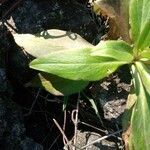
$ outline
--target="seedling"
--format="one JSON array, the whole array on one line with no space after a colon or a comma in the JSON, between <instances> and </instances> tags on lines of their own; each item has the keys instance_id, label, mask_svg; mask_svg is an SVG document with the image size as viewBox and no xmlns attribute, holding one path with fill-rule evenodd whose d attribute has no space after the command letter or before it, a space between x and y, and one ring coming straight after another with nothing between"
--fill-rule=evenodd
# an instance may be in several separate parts
<instances>
[{"instance_id":1,"label":"seedling","mask_svg":"<svg viewBox=\"0 0 150 150\"><path fill-rule=\"evenodd\" d=\"M150 146L150 128L149 124L150 120L150 0L130 0L129 9L129 20L131 28L130 35L131 41L132 39L132 44L126 42L121 40L114 40L102 41L96 46L90 46L86 48L64 50L52 51L47 54L32 61L30 65L31 68L44 72L55 75L62 78L72 81L84 82L100 80L108 76L112 73L117 70L117 68L125 64L128 64L131 70L133 88L132 92L135 102L129 109L131 109L130 114L130 120L125 120L130 122L130 128L131 130L129 138L129 148L137 150L149 150Z\"/></svg>"}]
</instances>

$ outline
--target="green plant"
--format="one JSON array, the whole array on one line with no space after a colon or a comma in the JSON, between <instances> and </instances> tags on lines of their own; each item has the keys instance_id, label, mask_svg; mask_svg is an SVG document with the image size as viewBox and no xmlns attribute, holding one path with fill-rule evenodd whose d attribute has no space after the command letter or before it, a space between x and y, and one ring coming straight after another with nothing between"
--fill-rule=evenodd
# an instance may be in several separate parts
<instances>
[{"instance_id":1,"label":"green plant","mask_svg":"<svg viewBox=\"0 0 150 150\"><path fill-rule=\"evenodd\" d=\"M53 74L59 77L72 82L76 81L80 83L81 81L87 85L88 81L92 81L99 80L109 75L115 71L119 67L127 63L131 69L133 87L132 94L134 98L131 98L136 101L127 108L128 116L129 120L125 120L124 124L130 121L130 128L131 130L129 140L129 145L130 149L141 150L148 150L150 147L150 129L149 125L150 119L150 0L130 0L129 9L129 20L131 28L131 32L130 36L132 44L126 42L121 40L112 40L104 41L100 42L97 46L90 46L87 48L63 50L60 48L59 50L55 51L48 52L47 55L40 56L40 57L32 61L30 65L31 68L45 72L49 74ZM79 87L83 88L84 86ZM128 101L132 100L130 99Z\"/></svg>"},{"instance_id":2,"label":"green plant","mask_svg":"<svg viewBox=\"0 0 150 150\"><path fill-rule=\"evenodd\" d=\"M78 35L74 35L73 33L69 33L65 31L52 29L51 30L45 31L35 36L30 34L13 34L15 40L17 44L24 48L27 54L29 54L35 58L46 56L50 53L55 51L56 53L57 51L59 56L59 51L67 51L71 49L72 48L76 49L78 47L84 48L85 47L93 47L93 46ZM57 96L68 95L79 92L79 91L87 86L89 82L87 81L78 81L67 79L62 78L52 74L41 72L39 72L35 78L29 83L26 84L26 86L31 85L31 86L43 88L49 92ZM76 40L73 39L75 38Z\"/></svg>"}]
</instances>

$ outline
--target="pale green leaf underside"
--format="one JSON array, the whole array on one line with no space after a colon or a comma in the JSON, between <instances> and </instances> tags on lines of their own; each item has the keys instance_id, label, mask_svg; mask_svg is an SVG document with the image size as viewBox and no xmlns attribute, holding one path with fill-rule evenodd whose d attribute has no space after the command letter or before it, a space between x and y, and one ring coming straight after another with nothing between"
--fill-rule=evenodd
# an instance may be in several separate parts
<instances>
[{"instance_id":1,"label":"pale green leaf underside","mask_svg":"<svg viewBox=\"0 0 150 150\"><path fill-rule=\"evenodd\" d=\"M144 63L140 62L136 62L136 66L141 78L143 84L145 88L149 94L150 96L150 71Z\"/></svg>"},{"instance_id":2,"label":"pale green leaf underside","mask_svg":"<svg viewBox=\"0 0 150 150\"><path fill-rule=\"evenodd\" d=\"M31 62L30 67L34 69L35 69L49 73L65 78L67 78L73 80L85 80L92 81L101 79L107 76L115 71L120 65L127 64L127 62L123 61L117 61L113 59L100 57L93 56L95 57L90 56L91 49L77 49L79 50L59 51L51 53L48 55L41 58L36 59Z\"/></svg>"},{"instance_id":3,"label":"pale green leaf underside","mask_svg":"<svg viewBox=\"0 0 150 150\"><path fill-rule=\"evenodd\" d=\"M38 87L40 87L44 89L52 94L59 96L61 96L73 94L78 92L84 89L88 84L88 82L86 81L78 81L70 80L62 78L59 77L51 74L41 73L40 73L32 80L31 85L31 86Z\"/></svg>"},{"instance_id":4,"label":"pale green leaf underside","mask_svg":"<svg viewBox=\"0 0 150 150\"><path fill-rule=\"evenodd\" d=\"M131 150L149 150L150 146L150 130L149 126L150 118L150 95L146 92L144 87L142 83L141 77L138 73L138 72L134 66L132 66L132 70L133 74L132 74L135 81L135 91L137 96L137 100L132 113L131 122L131 128L130 139L129 143L130 147Z\"/></svg>"},{"instance_id":5,"label":"pale green leaf underside","mask_svg":"<svg viewBox=\"0 0 150 150\"><path fill-rule=\"evenodd\" d=\"M117 60L124 61L126 61L130 63L133 59L132 51L132 47L125 42L120 40L116 41L112 41L114 40L110 41L103 41L101 42L96 46L92 49L92 54L90 55L95 56L100 56L113 58Z\"/></svg>"},{"instance_id":6,"label":"pale green leaf underside","mask_svg":"<svg viewBox=\"0 0 150 150\"><path fill-rule=\"evenodd\" d=\"M13 34L15 41L19 46L24 48L26 52L33 56L37 58L48 54L51 52L59 50L77 49L82 48L89 47L93 47L93 45L92 45L85 40L80 36L78 34L72 33L67 33L66 31L60 30L52 29L44 32L46 32L46 35L41 34L40 36L37 36L29 34Z\"/></svg>"},{"instance_id":7,"label":"pale green leaf underside","mask_svg":"<svg viewBox=\"0 0 150 150\"><path fill-rule=\"evenodd\" d=\"M130 8L129 9L130 17L131 33L133 41L134 41L135 45L137 45L137 42L140 35L146 23L146 22L150 20L150 0L130 0L130 6L129 4Z\"/></svg>"}]
</instances>

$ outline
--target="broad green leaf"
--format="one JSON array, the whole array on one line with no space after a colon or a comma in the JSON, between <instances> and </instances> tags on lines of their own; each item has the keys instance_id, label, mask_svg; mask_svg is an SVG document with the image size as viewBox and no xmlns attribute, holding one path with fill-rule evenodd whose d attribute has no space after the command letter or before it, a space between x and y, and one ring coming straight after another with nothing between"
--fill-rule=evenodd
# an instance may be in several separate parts
<instances>
[{"instance_id":1,"label":"broad green leaf","mask_svg":"<svg viewBox=\"0 0 150 150\"><path fill-rule=\"evenodd\" d=\"M140 62L136 62L136 66L141 78L143 84L148 93L150 94L150 69L148 69L148 68L144 63Z\"/></svg>"},{"instance_id":2,"label":"broad green leaf","mask_svg":"<svg viewBox=\"0 0 150 150\"><path fill-rule=\"evenodd\" d=\"M150 120L150 96L145 89L142 83L141 77L138 72L138 70L134 67L136 66L132 66L132 73L134 81L135 87L135 91L137 96L137 100L135 105L133 111L131 119L131 131L129 144L130 150L149 150L150 146L150 128L149 124Z\"/></svg>"},{"instance_id":3,"label":"broad green leaf","mask_svg":"<svg viewBox=\"0 0 150 150\"><path fill-rule=\"evenodd\" d=\"M92 49L92 54L90 55L95 56L101 56L113 58L117 60L124 61L126 61L130 63L133 59L132 51L132 47L129 46L126 42L122 41L118 40L120 41L103 41L101 42L96 46Z\"/></svg>"},{"instance_id":4,"label":"broad green leaf","mask_svg":"<svg viewBox=\"0 0 150 150\"><path fill-rule=\"evenodd\" d=\"M33 56L37 58L48 54L51 52L59 50L77 49L82 48L89 47L93 47L93 45L92 45L85 40L80 36L77 34L68 32L61 30L52 29L50 30L42 32L40 35L23 34L13 34L15 41L18 45L24 48L26 52Z\"/></svg>"},{"instance_id":5,"label":"broad green leaf","mask_svg":"<svg viewBox=\"0 0 150 150\"><path fill-rule=\"evenodd\" d=\"M88 48L86 49L71 50L65 51L61 51L53 52L46 56L33 60L30 65L31 68L35 69L49 73L54 74L61 77L73 80L88 80L92 81L101 79L107 76L112 73L120 66L124 64L127 64L127 62L123 61L117 61L113 59L109 58L99 57L94 56L93 58L90 54L92 49Z\"/></svg>"},{"instance_id":6,"label":"broad green leaf","mask_svg":"<svg viewBox=\"0 0 150 150\"><path fill-rule=\"evenodd\" d=\"M150 46L150 18L146 23L139 37L138 44L137 42L137 47L138 49L142 49L142 51L145 47L146 48ZM149 8L150 10L150 7Z\"/></svg>"},{"instance_id":7,"label":"broad green leaf","mask_svg":"<svg viewBox=\"0 0 150 150\"><path fill-rule=\"evenodd\" d=\"M147 21L148 23L150 19L150 0L130 0L130 4L129 7L130 5L129 11L130 17L131 33L132 38L136 46L137 46L137 44L139 37L143 30L146 25Z\"/></svg>"},{"instance_id":8,"label":"broad green leaf","mask_svg":"<svg viewBox=\"0 0 150 150\"><path fill-rule=\"evenodd\" d=\"M88 82L86 81L75 81L62 78L54 75L43 73L39 73L32 81L29 86L40 87L44 89L52 94L59 96L69 95L75 93L76 93L84 89L88 84Z\"/></svg>"}]
</instances>

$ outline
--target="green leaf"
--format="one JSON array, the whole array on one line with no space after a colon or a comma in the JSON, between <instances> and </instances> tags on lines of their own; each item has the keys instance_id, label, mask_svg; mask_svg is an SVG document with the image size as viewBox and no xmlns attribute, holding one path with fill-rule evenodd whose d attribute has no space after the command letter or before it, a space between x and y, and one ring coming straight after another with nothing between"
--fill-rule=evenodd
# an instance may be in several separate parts
<instances>
[{"instance_id":1,"label":"green leaf","mask_svg":"<svg viewBox=\"0 0 150 150\"><path fill-rule=\"evenodd\" d=\"M150 120L150 96L145 89L142 83L141 77L138 72L138 71L135 66L132 66L132 73L134 81L136 96L137 94L137 100L135 105L133 111L131 119L131 131L129 144L130 148L130 150L149 150L150 146L150 128L149 124Z\"/></svg>"},{"instance_id":2,"label":"green leaf","mask_svg":"<svg viewBox=\"0 0 150 150\"><path fill-rule=\"evenodd\" d=\"M113 58L117 60L124 61L126 61L130 63L133 59L132 51L132 47L125 42L120 40L116 41L103 41L101 42L96 46L92 49L92 54L90 55L95 56L100 56Z\"/></svg>"},{"instance_id":3,"label":"green leaf","mask_svg":"<svg viewBox=\"0 0 150 150\"><path fill-rule=\"evenodd\" d=\"M150 48L148 49L143 50L141 54L141 58L145 58L150 60Z\"/></svg>"},{"instance_id":4,"label":"green leaf","mask_svg":"<svg viewBox=\"0 0 150 150\"><path fill-rule=\"evenodd\" d=\"M69 97L68 96L64 96L63 101L63 112L66 108L69 100Z\"/></svg>"},{"instance_id":5,"label":"green leaf","mask_svg":"<svg viewBox=\"0 0 150 150\"><path fill-rule=\"evenodd\" d=\"M146 23L140 35L137 43L137 47L138 49L142 49L142 51L145 47L146 48L150 46L150 18ZM149 8L150 10L150 7Z\"/></svg>"},{"instance_id":6,"label":"green leaf","mask_svg":"<svg viewBox=\"0 0 150 150\"><path fill-rule=\"evenodd\" d=\"M150 70L144 63L140 62L136 62L135 64L136 64L137 69L139 73L143 84L145 88L149 94L150 96Z\"/></svg>"},{"instance_id":7,"label":"green leaf","mask_svg":"<svg viewBox=\"0 0 150 150\"><path fill-rule=\"evenodd\" d=\"M82 48L89 47L93 47L93 45L92 45L85 40L80 36L78 34L67 32L62 30L58 30L53 29L46 31L45 31L41 33L41 34L37 36L30 34L13 34L15 41L18 45L24 48L26 52L33 56L37 58L48 54L51 52L59 50L77 49Z\"/></svg>"},{"instance_id":8,"label":"green leaf","mask_svg":"<svg viewBox=\"0 0 150 150\"><path fill-rule=\"evenodd\" d=\"M129 10L130 18L131 32L132 38L136 46L137 46L137 44L139 37L143 30L146 25L147 21L148 23L150 19L150 0L130 0L130 4L129 6L130 6Z\"/></svg>"},{"instance_id":9,"label":"green leaf","mask_svg":"<svg viewBox=\"0 0 150 150\"><path fill-rule=\"evenodd\" d=\"M44 89L52 94L59 96L61 96L73 94L78 92L82 90L87 86L89 82L85 81L75 81L62 78L54 75L43 73L39 73L32 81L30 84L35 87L40 87Z\"/></svg>"},{"instance_id":10,"label":"green leaf","mask_svg":"<svg viewBox=\"0 0 150 150\"><path fill-rule=\"evenodd\" d=\"M103 125L103 124L100 113L99 112L96 101L94 99L90 98L83 92L82 93L86 99L90 102L92 107L94 110L102 125Z\"/></svg>"},{"instance_id":11,"label":"green leaf","mask_svg":"<svg viewBox=\"0 0 150 150\"><path fill-rule=\"evenodd\" d=\"M120 66L127 63L128 62L122 61L117 61L113 59L101 57L93 57L89 54L91 54L91 49L89 48L85 49L71 50L65 51L61 51L53 52L46 56L33 60L30 65L31 68L35 69L49 73L54 74L61 77L73 80L85 80L92 81L101 79L107 76L112 73Z\"/></svg>"}]
</instances>

